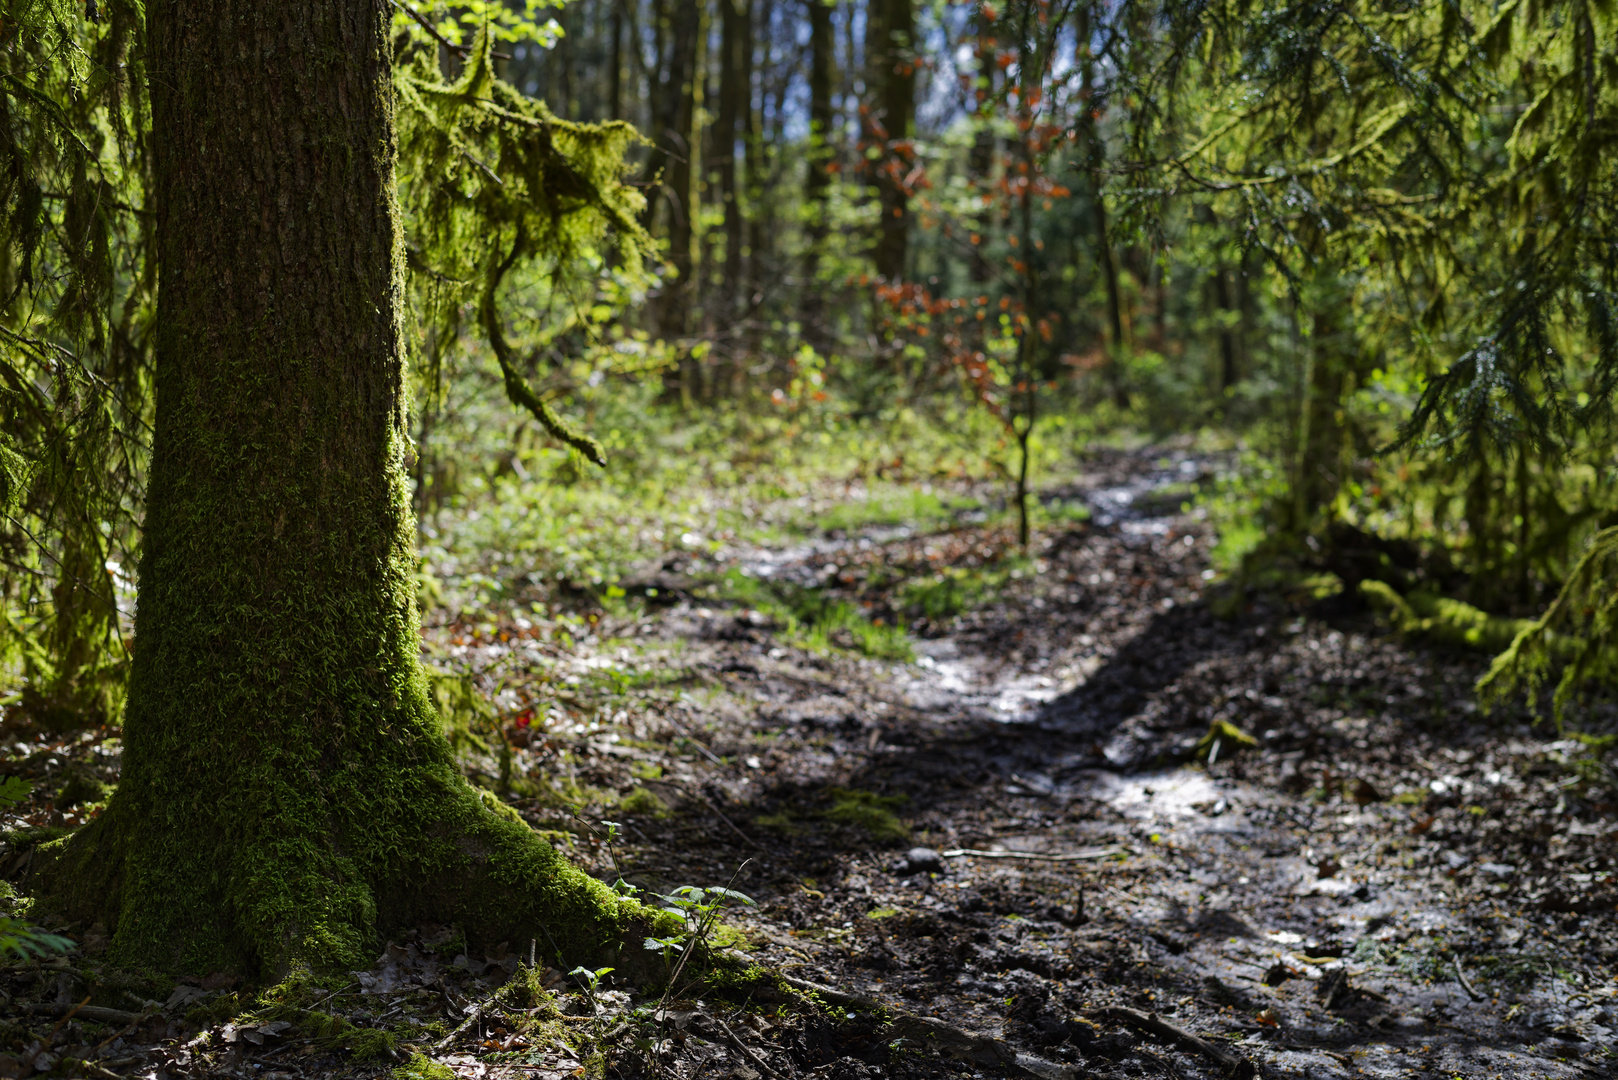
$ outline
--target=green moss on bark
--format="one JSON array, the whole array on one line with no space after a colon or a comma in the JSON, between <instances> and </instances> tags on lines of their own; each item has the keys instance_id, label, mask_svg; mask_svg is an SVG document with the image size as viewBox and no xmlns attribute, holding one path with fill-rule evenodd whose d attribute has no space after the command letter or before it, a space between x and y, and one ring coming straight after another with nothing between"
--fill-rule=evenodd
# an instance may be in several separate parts
<instances>
[{"instance_id":1,"label":"green moss on bark","mask_svg":"<svg viewBox=\"0 0 1618 1080\"><path fill-rule=\"evenodd\" d=\"M569 964L613 956L657 918L573 867L513 815L458 776L420 665L412 525L406 493L402 249L394 183L394 122L386 5L293 0L155 0L149 6L160 297L157 334L156 425L120 785L100 819L62 843L43 879L46 900L65 914L110 926L114 961L168 973L285 973L296 960L321 968L366 963L388 931L428 920L457 922L474 945L533 938L557 943Z\"/></svg>"}]
</instances>

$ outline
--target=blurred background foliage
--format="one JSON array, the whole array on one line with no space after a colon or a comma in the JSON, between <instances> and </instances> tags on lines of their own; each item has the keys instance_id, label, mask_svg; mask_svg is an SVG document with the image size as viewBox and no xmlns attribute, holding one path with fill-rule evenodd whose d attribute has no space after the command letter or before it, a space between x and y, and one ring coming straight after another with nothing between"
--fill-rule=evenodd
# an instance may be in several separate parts
<instances>
[{"instance_id":1,"label":"blurred background foliage","mask_svg":"<svg viewBox=\"0 0 1618 1080\"><path fill-rule=\"evenodd\" d=\"M406 4L394 4L411 314L415 497L428 621L537 604L576 609L609 603L675 553L719 567L744 547L822 530L1002 517L1027 537L1063 522L1061 506L1031 496L1092 447L1178 440L1225 464L1194 491L1222 532L1215 559L1232 612L1248 590L1323 579L1346 603L1379 606L1400 630L1503 654L1488 686L1503 697L1560 679L1559 702L1608 677L1618 498L1611 396L1618 383L1614 140L1618 68L1613 7L1594 2L1057 0L592 0ZM153 365L150 168L141 4L5 0L0 13L0 701L47 727L116 724L133 625ZM942 579L916 604L946 609L977 585Z\"/></svg>"}]
</instances>

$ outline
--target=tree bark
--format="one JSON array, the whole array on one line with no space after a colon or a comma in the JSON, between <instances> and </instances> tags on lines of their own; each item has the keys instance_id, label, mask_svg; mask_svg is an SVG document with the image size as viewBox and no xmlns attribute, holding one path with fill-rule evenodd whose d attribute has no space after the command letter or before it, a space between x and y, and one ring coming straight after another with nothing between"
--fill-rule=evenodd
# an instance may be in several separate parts
<instances>
[{"instance_id":1,"label":"tree bark","mask_svg":"<svg viewBox=\"0 0 1618 1080\"><path fill-rule=\"evenodd\" d=\"M827 205L832 178L831 167L834 155L831 139L834 118L832 99L835 45L832 21L832 8L826 0L806 0L810 32L809 111L810 127L808 160L806 164L805 197L809 216L807 224L808 242L804 267L805 285L800 312L805 338L818 352L825 353L829 346L829 336L826 332L823 294L818 282L821 250L828 236Z\"/></svg>"},{"instance_id":2,"label":"tree bark","mask_svg":"<svg viewBox=\"0 0 1618 1080\"><path fill-rule=\"evenodd\" d=\"M747 25L751 15L751 0L719 0L721 15L720 87L713 141L724 213L725 247L723 266L721 308L728 321L746 307L742 282L745 224L738 183L736 144L743 125L742 116L751 106L751 33Z\"/></svg>"},{"instance_id":3,"label":"tree bark","mask_svg":"<svg viewBox=\"0 0 1618 1080\"><path fill-rule=\"evenodd\" d=\"M299 960L321 967L364 963L387 931L427 920L458 923L475 942L552 938L580 956L598 955L642 922L641 909L574 869L503 806L459 778L420 666L411 515L406 483L405 314L389 33L390 4L379 0L156 0L148 5L159 295L156 336L156 417L121 783L101 818L62 843L42 876L44 905L112 928L114 961L167 973L277 975Z\"/></svg>"},{"instance_id":4,"label":"tree bark","mask_svg":"<svg viewBox=\"0 0 1618 1080\"><path fill-rule=\"evenodd\" d=\"M1229 269L1222 261L1216 264L1211 280L1219 325L1219 345L1221 366L1220 381L1220 391L1229 391L1239 379L1235 333L1229 317L1236 313L1229 284Z\"/></svg>"},{"instance_id":5,"label":"tree bark","mask_svg":"<svg viewBox=\"0 0 1618 1080\"><path fill-rule=\"evenodd\" d=\"M702 22L700 5L694 0L667 0L666 24L659 24L661 73L651 106L653 150L648 158L644 176L645 181L661 180L659 196L649 200L646 213L648 228L655 227L658 206L666 207L670 260L675 272L653 303L654 323L664 335L682 335L686 329L687 305L685 301L693 264L693 168L695 153L694 127L697 97L698 40Z\"/></svg>"},{"instance_id":6,"label":"tree bark","mask_svg":"<svg viewBox=\"0 0 1618 1080\"><path fill-rule=\"evenodd\" d=\"M904 182L913 156L908 142L914 103L914 17L911 0L871 0L867 8L867 91L866 142L882 151L876 162L875 184L880 199L880 223L873 255L877 273L892 284L904 279L908 254L908 193Z\"/></svg>"},{"instance_id":7,"label":"tree bark","mask_svg":"<svg viewBox=\"0 0 1618 1080\"><path fill-rule=\"evenodd\" d=\"M614 0L608 23L608 32L610 38L608 84L608 118L614 120L624 120L623 105L623 57L622 53L624 28L621 0Z\"/></svg>"},{"instance_id":8,"label":"tree bark","mask_svg":"<svg viewBox=\"0 0 1618 1080\"><path fill-rule=\"evenodd\" d=\"M1075 15L1077 60L1081 71L1081 99L1084 109L1082 158L1090 180L1091 210L1097 257L1107 295L1109 338L1104 373L1115 407L1126 410L1131 402L1122 369L1128 345L1126 340L1117 261L1113 253L1105 201L1103 173L1105 149L1098 131L1099 111L1096 106L1097 91L1092 36L1092 8L1086 4Z\"/></svg>"},{"instance_id":9,"label":"tree bark","mask_svg":"<svg viewBox=\"0 0 1618 1080\"><path fill-rule=\"evenodd\" d=\"M994 113L994 98L999 70L997 62L998 52L993 23L981 7L973 15L976 40L977 75L973 98L974 114L978 122L967 162L969 189L979 198L992 195L992 186L996 140L991 124ZM992 200L982 202L970 219L974 227L968 259L968 277L980 295L991 279L991 271L986 255L993 226Z\"/></svg>"}]
</instances>

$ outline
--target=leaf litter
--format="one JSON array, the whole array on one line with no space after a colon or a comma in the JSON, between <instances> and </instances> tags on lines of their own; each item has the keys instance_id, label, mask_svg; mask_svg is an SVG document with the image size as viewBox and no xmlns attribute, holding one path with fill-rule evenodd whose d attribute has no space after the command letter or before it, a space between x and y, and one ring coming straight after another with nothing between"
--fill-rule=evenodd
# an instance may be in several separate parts
<instances>
[{"instance_id":1,"label":"leaf litter","mask_svg":"<svg viewBox=\"0 0 1618 1080\"><path fill-rule=\"evenodd\" d=\"M655 898L729 887L757 904L727 903L709 923L711 945L782 974L767 992L693 984L671 998L618 982L611 971L563 973L537 941L469 954L455 927L422 927L346 978L299 976L263 991L217 976L160 989L104 967L105 927L56 927L76 948L5 967L0 1075L517 1077L1352 1076L1592 1076L1610 1073L1618 1018L1618 875L1612 863L1618 805L1600 738L1568 738L1508 711L1484 717L1471 704L1479 657L1400 642L1369 612L1269 591L1206 597L1211 530L1162 492L1210 466L1187 451L1098 454L1071 484L1044 497L1090 504L1092 518L1045 530L1025 558L996 523L960 519L927 532L845 526L792 548L673 553L627 578L619 597L487 612L430 625L427 646L466 769L595 875ZM22 881L35 845L94 816L98 804L56 805L70 775L116 782L117 733L54 734L7 727L5 773L33 786L5 809L0 874ZM801 620L835 609L838 625L823 634ZM903 624L912 660L896 659L891 630Z\"/></svg>"}]
</instances>

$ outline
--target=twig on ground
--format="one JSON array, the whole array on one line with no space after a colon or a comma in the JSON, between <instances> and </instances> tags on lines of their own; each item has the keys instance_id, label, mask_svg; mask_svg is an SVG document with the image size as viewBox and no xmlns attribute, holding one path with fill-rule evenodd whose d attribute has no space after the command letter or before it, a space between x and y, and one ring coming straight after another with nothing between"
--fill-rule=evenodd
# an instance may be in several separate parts
<instances>
[{"instance_id":1,"label":"twig on ground","mask_svg":"<svg viewBox=\"0 0 1618 1080\"><path fill-rule=\"evenodd\" d=\"M723 766L724 762L710 751L702 742L698 740L688 727L671 716L664 715L664 719L679 732L706 757L714 764Z\"/></svg>"},{"instance_id":2,"label":"twig on ground","mask_svg":"<svg viewBox=\"0 0 1618 1080\"><path fill-rule=\"evenodd\" d=\"M714 1022L724 1034L731 1045L749 1061L768 1076L777 1078L777 1080L785 1080L785 1078L765 1061L762 1056L756 1053L744 1044L726 1024L714 1017Z\"/></svg>"},{"instance_id":3,"label":"twig on ground","mask_svg":"<svg viewBox=\"0 0 1618 1080\"><path fill-rule=\"evenodd\" d=\"M1462 966L1460 957L1457 953L1453 958L1454 966L1459 983L1470 998L1475 1001L1483 1000L1484 996L1476 991L1467 979Z\"/></svg>"},{"instance_id":4,"label":"twig on ground","mask_svg":"<svg viewBox=\"0 0 1618 1080\"><path fill-rule=\"evenodd\" d=\"M733 832L743 841L756 850L763 851L763 846L741 831L719 808L716 803L703 792L687 785L676 781L662 781L678 788L705 805Z\"/></svg>"},{"instance_id":5,"label":"twig on ground","mask_svg":"<svg viewBox=\"0 0 1618 1080\"><path fill-rule=\"evenodd\" d=\"M1048 1061L1030 1054L1017 1052L1002 1040L974 1034L934 1018L912 1015L868 997L839 990L817 983L780 974L780 981L801 992L815 995L827 1004L879 1014L885 1012L891 1022L887 1034L944 1049L952 1055L984 1065L1008 1067L1019 1073L1055 1080L1072 1080L1081 1074L1072 1066Z\"/></svg>"},{"instance_id":6,"label":"twig on ground","mask_svg":"<svg viewBox=\"0 0 1618 1080\"><path fill-rule=\"evenodd\" d=\"M151 1016L158 1015L157 1013L134 1014L135 1019L105 1038L92 1049L91 1056L98 1054L107 1046L114 1041L130 1033L144 1020Z\"/></svg>"},{"instance_id":7,"label":"twig on ground","mask_svg":"<svg viewBox=\"0 0 1618 1080\"><path fill-rule=\"evenodd\" d=\"M703 800L722 822L743 841L756 850L764 851L763 846L741 831L718 807L713 801L705 796L701 796Z\"/></svg>"},{"instance_id":8,"label":"twig on ground","mask_svg":"<svg viewBox=\"0 0 1618 1080\"><path fill-rule=\"evenodd\" d=\"M1068 853L1053 854L1019 851L964 849L950 849L940 853L943 858L965 857L1027 859L1059 862L1101 859L1129 853L1129 849L1120 844L1082 849Z\"/></svg>"},{"instance_id":9,"label":"twig on ground","mask_svg":"<svg viewBox=\"0 0 1618 1080\"><path fill-rule=\"evenodd\" d=\"M55 1015L62 1016L64 1020L73 1016L100 1023L136 1024L148 1018L144 1015L116 1009L72 1003L62 1004L47 1003L39 1004L22 1005L23 1011L43 1015Z\"/></svg>"},{"instance_id":10,"label":"twig on ground","mask_svg":"<svg viewBox=\"0 0 1618 1080\"><path fill-rule=\"evenodd\" d=\"M1231 1075L1251 1077L1256 1074L1250 1061L1240 1054L1221 1047L1192 1033L1167 1022L1155 1013L1148 1014L1124 1007L1109 1007L1094 1011L1091 1015L1127 1025L1145 1033L1151 1034L1178 1045L1183 1049L1197 1053L1231 1070Z\"/></svg>"},{"instance_id":11,"label":"twig on ground","mask_svg":"<svg viewBox=\"0 0 1618 1080\"><path fill-rule=\"evenodd\" d=\"M98 1080L125 1080L121 1075L94 1062L76 1059L67 1059L62 1063L69 1067L70 1071L81 1072Z\"/></svg>"},{"instance_id":12,"label":"twig on ground","mask_svg":"<svg viewBox=\"0 0 1618 1080\"><path fill-rule=\"evenodd\" d=\"M449 1048L456 1039L483 1019L487 1009L496 1002L493 996L476 1004L463 1022L434 1046L434 1052L441 1052Z\"/></svg>"}]
</instances>

